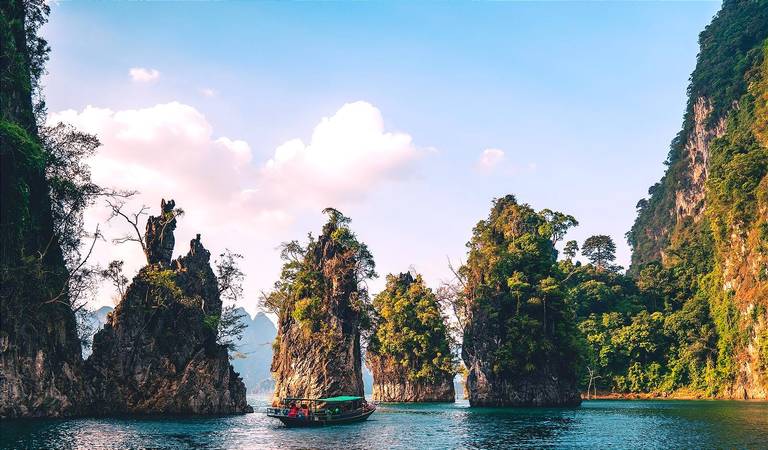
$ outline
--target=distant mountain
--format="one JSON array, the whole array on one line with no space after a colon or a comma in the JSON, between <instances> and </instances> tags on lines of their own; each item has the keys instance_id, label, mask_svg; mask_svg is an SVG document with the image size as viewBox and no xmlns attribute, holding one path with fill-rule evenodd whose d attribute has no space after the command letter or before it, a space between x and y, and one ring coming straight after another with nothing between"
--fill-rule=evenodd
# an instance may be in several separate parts
<instances>
[{"instance_id":1,"label":"distant mountain","mask_svg":"<svg viewBox=\"0 0 768 450\"><path fill-rule=\"evenodd\" d=\"M235 358L231 362L235 370L241 375L249 393L271 393L274 387L270 371L272 355L272 344L276 336L277 331L273 323L264 313L260 312L253 318L242 308L237 309L245 315L244 320L247 326L241 339L238 343L238 350L231 355Z\"/></svg>"},{"instance_id":2,"label":"distant mountain","mask_svg":"<svg viewBox=\"0 0 768 450\"><path fill-rule=\"evenodd\" d=\"M109 306L104 306L93 312L93 314L89 317L90 325L90 337L89 341L92 341L94 335L103 327L107 320L107 315L115 309ZM82 347L82 354L84 359L88 358L92 352L91 345L86 345Z\"/></svg>"},{"instance_id":3,"label":"distant mountain","mask_svg":"<svg viewBox=\"0 0 768 450\"><path fill-rule=\"evenodd\" d=\"M271 393L274 387L270 371L272 352L272 345L277 333L275 326L265 314L260 312L253 319L244 308L237 308L245 316L243 320L246 325L242 338L238 343L238 351L230 353L233 358L231 362L235 370L241 375L249 393ZM108 306L104 306L95 311L91 317L92 336L103 327L107 319L107 315L115 309ZM83 357L87 358L91 353L91 347L83 347Z\"/></svg>"}]
</instances>

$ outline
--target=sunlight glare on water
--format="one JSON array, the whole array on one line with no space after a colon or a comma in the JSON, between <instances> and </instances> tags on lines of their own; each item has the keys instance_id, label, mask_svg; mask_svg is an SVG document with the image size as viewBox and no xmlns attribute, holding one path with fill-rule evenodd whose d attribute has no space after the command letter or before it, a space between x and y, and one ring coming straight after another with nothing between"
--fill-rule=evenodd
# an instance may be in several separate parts
<instances>
[{"instance_id":1,"label":"sunlight glare on water","mask_svg":"<svg viewBox=\"0 0 768 450\"><path fill-rule=\"evenodd\" d=\"M470 408L465 400L453 404L383 404L366 423L311 429L289 429L264 415L265 399L249 398L258 412L242 416L207 418L169 418L38 420L3 421L0 425L0 448L110 449L151 448L176 449L201 448L228 449L251 448L349 448L372 449L493 448L545 447L550 448L768 448L768 402L694 401L588 401L578 408L509 408Z\"/></svg>"}]
</instances>

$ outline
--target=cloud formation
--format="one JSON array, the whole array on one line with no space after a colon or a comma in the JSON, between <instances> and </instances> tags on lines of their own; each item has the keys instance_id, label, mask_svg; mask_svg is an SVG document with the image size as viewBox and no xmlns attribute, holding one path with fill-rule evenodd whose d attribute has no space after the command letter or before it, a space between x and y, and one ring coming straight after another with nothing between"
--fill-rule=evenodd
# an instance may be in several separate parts
<instances>
[{"instance_id":1,"label":"cloud formation","mask_svg":"<svg viewBox=\"0 0 768 450\"><path fill-rule=\"evenodd\" d=\"M483 151L477 163L477 167L480 171L485 172L490 172L494 170L498 165L502 163L505 157L505 153L503 150L495 148L488 148Z\"/></svg>"},{"instance_id":2,"label":"cloud formation","mask_svg":"<svg viewBox=\"0 0 768 450\"><path fill-rule=\"evenodd\" d=\"M187 213L177 233L177 253L186 252L185 240L202 231L205 245L216 250L241 246L248 240L261 242L247 244L252 254L259 254L255 249L271 251L297 216L308 211L315 213L327 206L342 206L363 198L383 182L404 178L421 153L408 134L386 131L381 112L367 101L345 104L334 114L321 120L315 128L308 143L293 138L274 149L272 157L263 162L254 161L251 146L243 140L215 135L213 127L202 113L193 107L178 101L145 108L116 111L87 105L82 111L68 110L49 115L49 123L68 122L81 130L98 136L103 145L90 161L94 181L100 185L141 191L130 206L136 209L142 204L150 205L154 214L161 198L173 198ZM133 249L102 246L105 253L97 256L102 263L117 258L124 259L128 269L134 270L142 264L141 254ZM87 216L88 224L104 223L108 215L104 208L94 208ZM102 229L108 238L115 238L127 229L117 221ZM248 273L263 272L258 266L246 267Z\"/></svg>"},{"instance_id":3,"label":"cloud formation","mask_svg":"<svg viewBox=\"0 0 768 450\"><path fill-rule=\"evenodd\" d=\"M160 72L155 69L149 69L141 67L136 67L129 69L129 74L133 82L142 83L148 83L156 81L160 76Z\"/></svg>"},{"instance_id":4,"label":"cloud formation","mask_svg":"<svg viewBox=\"0 0 768 450\"><path fill-rule=\"evenodd\" d=\"M383 116L379 109L367 102L359 101L345 104L332 116L323 118L315 128L308 144L299 139L289 140L276 148L273 155L260 169L260 183L258 194L262 201L283 203L288 202L314 208L328 206L362 198L382 182L406 177L412 164L422 153L414 144L410 134L385 131Z\"/></svg>"},{"instance_id":5,"label":"cloud formation","mask_svg":"<svg viewBox=\"0 0 768 450\"><path fill-rule=\"evenodd\" d=\"M217 91L211 88L201 88L199 91L201 95L205 97L210 98L216 97L217 93Z\"/></svg>"}]
</instances>

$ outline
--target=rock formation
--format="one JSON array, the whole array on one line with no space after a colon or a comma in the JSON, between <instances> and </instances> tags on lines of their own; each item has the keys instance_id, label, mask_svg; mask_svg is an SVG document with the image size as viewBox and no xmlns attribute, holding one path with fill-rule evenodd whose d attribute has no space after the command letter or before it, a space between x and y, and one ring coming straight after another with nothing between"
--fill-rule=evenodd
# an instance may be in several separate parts
<instances>
[{"instance_id":1,"label":"rock formation","mask_svg":"<svg viewBox=\"0 0 768 450\"><path fill-rule=\"evenodd\" d=\"M48 184L45 173L45 152L40 143L32 102L32 90L37 81L31 65L44 59L44 53L33 58L31 53L47 48L46 42L28 33L29 20L25 18L25 4L18 0L0 2L0 145L0 290L0 418L29 417L54 417L80 414L88 400L88 391L82 381L80 344L76 330L76 323L67 288L68 273L54 228Z\"/></svg>"},{"instance_id":2,"label":"rock formation","mask_svg":"<svg viewBox=\"0 0 768 450\"><path fill-rule=\"evenodd\" d=\"M488 219L479 222L474 229L467 262L458 272L462 278L459 302L465 310L462 356L468 371L466 383L470 404L474 406L524 406L579 405L580 397L576 384L576 366L577 356L575 324L563 297L563 289L556 267L556 254L550 230L564 227L550 221L550 217L567 217L557 213L534 212L528 205L518 204L514 196L508 195L495 201Z\"/></svg>"},{"instance_id":3,"label":"rock formation","mask_svg":"<svg viewBox=\"0 0 768 450\"><path fill-rule=\"evenodd\" d=\"M382 402L455 402L456 395L453 380L449 375L435 381L425 381L411 380L409 370L403 367L390 359L383 359L369 356L367 363L374 376L372 400Z\"/></svg>"},{"instance_id":4,"label":"rock formation","mask_svg":"<svg viewBox=\"0 0 768 450\"><path fill-rule=\"evenodd\" d=\"M768 232L768 138L766 134L768 79L768 2L728 0L700 36L701 48L688 90L689 98L682 131L672 142L665 173L661 180L649 189L650 197L638 202L638 217L627 236L633 251L631 273L639 274L644 267L657 263L667 274L685 274L680 283L688 287L686 305L700 298L707 302L707 319L696 328L713 327L717 335L712 350L699 353L697 364L686 364L696 373L707 373L707 395L731 398L768 398ZM685 380L695 377L680 374Z\"/></svg>"},{"instance_id":5,"label":"rock formation","mask_svg":"<svg viewBox=\"0 0 768 450\"><path fill-rule=\"evenodd\" d=\"M163 198L161 201L161 214L156 217L152 216L147 220L145 235L145 247L149 264L158 264L162 266L167 266L171 263L172 255L175 244L175 238L173 233L177 225L174 199L166 202Z\"/></svg>"},{"instance_id":6,"label":"rock formation","mask_svg":"<svg viewBox=\"0 0 768 450\"><path fill-rule=\"evenodd\" d=\"M199 235L191 241L188 254L170 262L173 222L166 220L172 212L175 203L171 201L162 203L161 217L149 217L146 236L148 245L148 260L155 262L140 270L118 305L111 314L105 327L95 335L92 354L86 362L88 375L93 386L94 410L97 414L152 414L169 413L192 414L222 414L250 412L244 384L229 362L227 348L217 343L217 327L222 308L216 277L210 266L210 254L202 245Z\"/></svg>"},{"instance_id":7,"label":"rock formation","mask_svg":"<svg viewBox=\"0 0 768 450\"><path fill-rule=\"evenodd\" d=\"M275 383L274 401L288 397L318 398L341 395L364 395L361 367L360 335L367 308L367 292L362 284L365 279L375 275L373 260L365 245L359 242L347 226L349 220L336 210L328 209L329 219L318 238L312 238L305 248L295 242L284 244L283 256L286 261L281 279L267 298L267 305L278 313L278 334L274 346L274 354L271 367Z\"/></svg>"},{"instance_id":8,"label":"rock formation","mask_svg":"<svg viewBox=\"0 0 768 450\"><path fill-rule=\"evenodd\" d=\"M410 273L402 273L396 276L388 275L386 289L375 297L373 304L376 312L376 323L366 354L366 361L373 374L373 400L387 402L455 402L455 393L453 381L455 369L448 338L448 331L435 295L425 284L420 274L415 277Z\"/></svg>"}]
</instances>

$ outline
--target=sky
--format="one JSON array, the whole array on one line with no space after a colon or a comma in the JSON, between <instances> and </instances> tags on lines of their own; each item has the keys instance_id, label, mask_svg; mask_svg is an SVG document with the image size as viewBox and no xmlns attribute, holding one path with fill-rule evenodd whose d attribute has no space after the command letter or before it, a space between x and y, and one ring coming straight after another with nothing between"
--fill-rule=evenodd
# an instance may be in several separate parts
<instances>
[{"instance_id":1,"label":"sky","mask_svg":"<svg viewBox=\"0 0 768 450\"><path fill-rule=\"evenodd\" d=\"M252 314L258 311L258 297L276 281L280 272L279 243L318 233L325 220L321 209L334 206L352 219L351 227L374 255L380 278L368 283L373 294L383 287L385 274L416 269L433 288L452 277L447 262L463 262L473 225L488 215L493 199L510 193L538 210L547 208L574 215L581 224L565 237L580 242L592 234L610 234L617 243L617 263L628 267L631 252L623 237L635 219L635 204L662 175L670 141L681 127L688 78L695 65L698 35L720 7L715 2L104 2L62 1L53 3L50 21L43 31L53 50L44 82L50 123L64 121L99 137L103 145L90 161L94 181L104 186L141 191L127 207L150 206L156 215L161 198L173 198L186 213L177 226L175 255L186 254L189 240L198 233L214 257L227 248L244 256L245 294L240 303ZM89 230L99 225L106 238L95 247L93 262L125 260L127 275L134 276L144 258L137 244L113 245L110 240L130 231L99 202L86 215ZM92 306L112 305L114 290L104 285Z\"/></svg>"}]
</instances>

